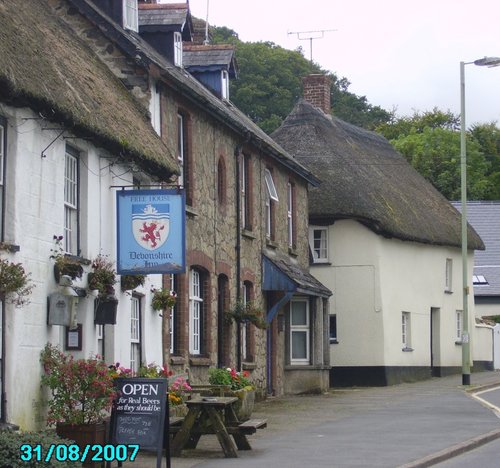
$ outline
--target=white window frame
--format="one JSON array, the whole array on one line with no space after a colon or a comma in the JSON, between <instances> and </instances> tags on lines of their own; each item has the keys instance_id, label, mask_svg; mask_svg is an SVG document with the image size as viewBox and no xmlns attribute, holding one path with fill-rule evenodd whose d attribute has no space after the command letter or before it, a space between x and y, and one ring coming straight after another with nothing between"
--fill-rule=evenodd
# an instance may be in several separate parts
<instances>
[{"instance_id":1,"label":"white window frame","mask_svg":"<svg viewBox=\"0 0 500 468\"><path fill-rule=\"evenodd\" d=\"M124 29L134 30L132 31L138 32L139 28L138 21L138 0L122 0L123 21L123 25Z\"/></svg>"},{"instance_id":2,"label":"white window frame","mask_svg":"<svg viewBox=\"0 0 500 468\"><path fill-rule=\"evenodd\" d=\"M462 310L457 310L455 314L455 333L456 341L458 342L462 342L463 328L463 314Z\"/></svg>"},{"instance_id":3,"label":"white window frame","mask_svg":"<svg viewBox=\"0 0 500 468\"><path fill-rule=\"evenodd\" d=\"M248 180L246 159L245 155L241 153L240 160L240 174L241 196L240 203L241 223L243 228L247 228L247 198Z\"/></svg>"},{"instance_id":4,"label":"white window frame","mask_svg":"<svg viewBox=\"0 0 500 468\"><path fill-rule=\"evenodd\" d=\"M202 342L201 344L202 337L201 331L202 323L202 314L203 306L202 289L201 276L199 271L192 269L190 273L189 290L189 353L193 355L201 355Z\"/></svg>"},{"instance_id":5,"label":"white window frame","mask_svg":"<svg viewBox=\"0 0 500 468\"><path fill-rule=\"evenodd\" d=\"M151 80L150 83L151 96L150 103L150 107L151 123L153 127L157 134L161 136L161 95L159 89L158 82Z\"/></svg>"},{"instance_id":6,"label":"white window frame","mask_svg":"<svg viewBox=\"0 0 500 468\"><path fill-rule=\"evenodd\" d=\"M78 169L79 159L74 150L66 149L65 155L64 176L64 231L63 235L64 239L64 249L67 254L78 255L78 231L79 227L78 216L79 178Z\"/></svg>"},{"instance_id":7,"label":"white window frame","mask_svg":"<svg viewBox=\"0 0 500 468\"><path fill-rule=\"evenodd\" d=\"M452 292L452 279L453 265L453 261L450 257L446 259L445 280L445 292Z\"/></svg>"},{"instance_id":8,"label":"white window frame","mask_svg":"<svg viewBox=\"0 0 500 468\"><path fill-rule=\"evenodd\" d=\"M178 155L177 155L180 173L178 179L178 183L180 187L184 187L184 181L185 175L184 170L185 156L184 133L184 116L178 112L177 116L178 130Z\"/></svg>"},{"instance_id":9,"label":"white window frame","mask_svg":"<svg viewBox=\"0 0 500 468\"><path fill-rule=\"evenodd\" d=\"M180 32L176 31L174 33L174 65L179 66L177 67L182 67L183 63L183 54L182 35Z\"/></svg>"},{"instance_id":10,"label":"white window frame","mask_svg":"<svg viewBox=\"0 0 500 468\"><path fill-rule=\"evenodd\" d=\"M328 227L316 226L309 226L309 241L314 263L328 263L329 259L328 252ZM319 237L316 236L317 233L321 233ZM316 241L320 244L317 246Z\"/></svg>"},{"instance_id":11,"label":"white window frame","mask_svg":"<svg viewBox=\"0 0 500 468\"><path fill-rule=\"evenodd\" d=\"M5 133L6 133L4 125L0 122L0 186L3 186L4 170L5 148Z\"/></svg>"},{"instance_id":12,"label":"white window frame","mask_svg":"<svg viewBox=\"0 0 500 468\"><path fill-rule=\"evenodd\" d=\"M288 239L288 243L289 247L293 247L294 240L293 237L293 213L294 209L293 202L293 186L289 181L287 184L287 223Z\"/></svg>"},{"instance_id":13,"label":"white window frame","mask_svg":"<svg viewBox=\"0 0 500 468\"><path fill-rule=\"evenodd\" d=\"M402 323L401 333L403 350L407 350L411 349L411 317L410 312L402 312L402 317L401 315L402 320L401 325Z\"/></svg>"},{"instance_id":14,"label":"white window frame","mask_svg":"<svg viewBox=\"0 0 500 468\"><path fill-rule=\"evenodd\" d=\"M274 201L279 202L277 191L274 182L273 177L270 170L266 168L267 169L264 169L265 180L268 194L270 198Z\"/></svg>"},{"instance_id":15,"label":"white window frame","mask_svg":"<svg viewBox=\"0 0 500 468\"><path fill-rule=\"evenodd\" d=\"M222 70L221 73L221 97L224 99L229 100L229 74L227 70Z\"/></svg>"},{"instance_id":16,"label":"white window frame","mask_svg":"<svg viewBox=\"0 0 500 468\"><path fill-rule=\"evenodd\" d=\"M175 312L176 314L175 306L170 308L170 313L169 317L170 319L169 328L170 346L169 350L170 354L174 354L175 346ZM170 290L175 292L175 275L170 273Z\"/></svg>"},{"instance_id":17,"label":"white window frame","mask_svg":"<svg viewBox=\"0 0 500 468\"><path fill-rule=\"evenodd\" d=\"M140 359L141 337L141 322L140 317L141 309L140 298L135 296L131 296L130 321L130 368L135 372L137 372L141 364Z\"/></svg>"},{"instance_id":18,"label":"white window frame","mask_svg":"<svg viewBox=\"0 0 500 468\"><path fill-rule=\"evenodd\" d=\"M290 303L290 363L293 365L310 365L310 321L311 323L309 302L307 298L294 298ZM293 357L293 343L295 334L305 335L306 349L306 356L299 358ZM293 305L299 303L303 303L306 307L306 323L294 324L293 317Z\"/></svg>"}]
</instances>

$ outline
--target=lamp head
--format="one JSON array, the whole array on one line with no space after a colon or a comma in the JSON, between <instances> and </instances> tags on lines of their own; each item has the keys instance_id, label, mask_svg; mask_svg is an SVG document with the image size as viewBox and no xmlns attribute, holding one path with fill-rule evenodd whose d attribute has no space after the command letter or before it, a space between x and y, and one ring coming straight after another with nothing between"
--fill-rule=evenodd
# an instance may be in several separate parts
<instances>
[{"instance_id":1,"label":"lamp head","mask_svg":"<svg viewBox=\"0 0 500 468\"><path fill-rule=\"evenodd\" d=\"M474 63L474 65L480 66L495 67L500 65L500 57L483 57L485 58L475 60L473 63Z\"/></svg>"}]
</instances>

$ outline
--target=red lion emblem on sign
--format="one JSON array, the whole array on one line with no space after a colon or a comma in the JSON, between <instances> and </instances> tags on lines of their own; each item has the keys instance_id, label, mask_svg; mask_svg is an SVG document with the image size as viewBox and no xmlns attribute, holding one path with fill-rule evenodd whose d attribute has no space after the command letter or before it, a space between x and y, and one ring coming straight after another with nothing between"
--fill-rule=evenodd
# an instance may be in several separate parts
<instances>
[{"instance_id":1,"label":"red lion emblem on sign","mask_svg":"<svg viewBox=\"0 0 500 468\"><path fill-rule=\"evenodd\" d=\"M165 226L162 224L159 228L157 223L153 222L149 223L143 221L143 227L139 231L146 234L140 238L147 242L151 242L151 247L157 247L157 239L161 239L160 232Z\"/></svg>"}]
</instances>

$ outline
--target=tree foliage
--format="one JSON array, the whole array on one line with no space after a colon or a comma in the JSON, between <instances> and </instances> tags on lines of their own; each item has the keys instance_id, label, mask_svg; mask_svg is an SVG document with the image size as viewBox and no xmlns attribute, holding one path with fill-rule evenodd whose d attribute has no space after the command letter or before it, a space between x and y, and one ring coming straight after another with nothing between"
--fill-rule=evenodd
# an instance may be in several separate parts
<instances>
[{"instance_id":1,"label":"tree foliage","mask_svg":"<svg viewBox=\"0 0 500 468\"><path fill-rule=\"evenodd\" d=\"M390 140L394 147L425 177L446 197L451 200L460 198L461 170L459 117L449 111L445 112L435 108L431 111L416 112L410 117L405 116L379 126L377 130ZM495 123L472 126L466 135L467 175L467 197L473 200L500 198L500 132Z\"/></svg>"}]
</instances>

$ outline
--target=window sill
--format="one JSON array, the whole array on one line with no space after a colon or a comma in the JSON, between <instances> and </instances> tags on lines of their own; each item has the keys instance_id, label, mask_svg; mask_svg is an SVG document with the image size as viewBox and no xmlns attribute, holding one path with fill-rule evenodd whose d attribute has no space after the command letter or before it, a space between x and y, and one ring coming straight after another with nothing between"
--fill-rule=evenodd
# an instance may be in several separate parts
<instances>
[{"instance_id":1,"label":"window sill","mask_svg":"<svg viewBox=\"0 0 500 468\"><path fill-rule=\"evenodd\" d=\"M297 257L299 255L298 251L294 248L293 247L289 247L288 249L289 255L294 256L292 257Z\"/></svg>"},{"instance_id":2,"label":"window sill","mask_svg":"<svg viewBox=\"0 0 500 468\"><path fill-rule=\"evenodd\" d=\"M18 245L6 242L0 242L0 251L6 251L12 253L19 252L20 250L20 246Z\"/></svg>"},{"instance_id":3,"label":"window sill","mask_svg":"<svg viewBox=\"0 0 500 468\"><path fill-rule=\"evenodd\" d=\"M453 291L451 290L446 290L445 288L444 293L447 294L453 294Z\"/></svg>"},{"instance_id":4,"label":"window sill","mask_svg":"<svg viewBox=\"0 0 500 468\"><path fill-rule=\"evenodd\" d=\"M243 370L252 370L256 369L257 366L255 362L243 362L242 365Z\"/></svg>"},{"instance_id":5,"label":"window sill","mask_svg":"<svg viewBox=\"0 0 500 468\"><path fill-rule=\"evenodd\" d=\"M455 340L455 345L460 346L462 346L463 342L461 340L457 340L456 342Z\"/></svg>"},{"instance_id":6,"label":"window sill","mask_svg":"<svg viewBox=\"0 0 500 468\"><path fill-rule=\"evenodd\" d=\"M185 210L186 210L186 214L191 217L196 217L200 214L191 207L186 205Z\"/></svg>"},{"instance_id":7,"label":"window sill","mask_svg":"<svg viewBox=\"0 0 500 468\"><path fill-rule=\"evenodd\" d=\"M201 366L208 367L212 365L210 358L206 357L196 357L192 356L189 358L189 362L190 366Z\"/></svg>"},{"instance_id":8,"label":"window sill","mask_svg":"<svg viewBox=\"0 0 500 468\"><path fill-rule=\"evenodd\" d=\"M170 359L170 363L173 365L184 365L185 363L185 358L180 356L171 356Z\"/></svg>"},{"instance_id":9,"label":"window sill","mask_svg":"<svg viewBox=\"0 0 500 468\"><path fill-rule=\"evenodd\" d=\"M256 236L250 231L246 229L243 229L241 233L242 236L248 239L252 240L256 239Z\"/></svg>"},{"instance_id":10,"label":"window sill","mask_svg":"<svg viewBox=\"0 0 500 468\"><path fill-rule=\"evenodd\" d=\"M330 338L330 339L329 343L332 344L339 344L339 342L336 338L334 339Z\"/></svg>"},{"instance_id":11,"label":"window sill","mask_svg":"<svg viewBox=\"0 0 500 468\"><path fill-rule=\"evenodd\" d=\"M310 266L328 266L332 266L332 263L330 262L316 262L318 261L310 263Z\"/></svg>"},{"instance_id":12,"label":"window sill","mask_svg":"<svg viewBox=\"0 0 500 468\"><path fill-rule=\"evenodd\" d=\"M402 348L402 351L405 352L413 352L414 350L414 349L410 347L409 347Z\"/></svg>"},{"instance_id":13,"label":"window sill","mask_svg":"<svg viewBox=\"0 0 500 468\"><path fill-rule=\"evenodd\" d=\"M273 249L277 249L278 248L278 244L274 241L270 239L266 239L266 246Z\"/></svg>"}]
</instances>

